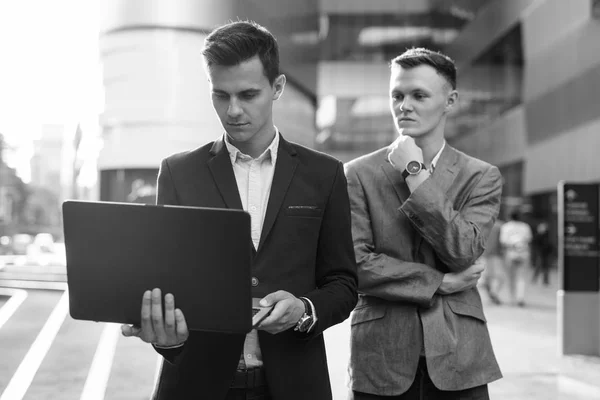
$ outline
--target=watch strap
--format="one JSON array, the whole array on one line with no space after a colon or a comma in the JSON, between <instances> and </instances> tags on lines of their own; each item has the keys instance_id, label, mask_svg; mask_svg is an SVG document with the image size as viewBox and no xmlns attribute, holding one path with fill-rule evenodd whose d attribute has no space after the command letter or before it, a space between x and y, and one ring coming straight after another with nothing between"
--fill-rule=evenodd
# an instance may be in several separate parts
<instances>
[{"instance_id":1,"label":"watch strap","mask_svg":"<svg viewBox=\"0 0 600 400\"><path fill-rule=\"evenodd\" d=\"M308 300L302 297L300 297L300 299L303 303L305 308L305 314L309 316L312 316L312 308L309 303Z\"/></svg>"}]
</instances>

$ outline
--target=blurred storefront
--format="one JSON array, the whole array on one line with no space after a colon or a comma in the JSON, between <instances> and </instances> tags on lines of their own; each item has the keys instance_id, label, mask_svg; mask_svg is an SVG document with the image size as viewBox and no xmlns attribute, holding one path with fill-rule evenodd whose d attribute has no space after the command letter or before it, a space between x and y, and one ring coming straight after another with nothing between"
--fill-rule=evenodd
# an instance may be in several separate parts
<instances>
[{"instance_id":1,"label":"blurred storefront","mask_svg":"<svg viewBox=\"0 0 600 400\"><path fill-rule=\"evenodd\" d=\"M489 95L490 100L482 103L467 114L485 116L484 122L465 130L450 142L456 147L499 166L505 179L504 195L522 200L514 203L527 213L531 223L545 221L550 224L553 241L556 246L557 220L557 185L559 181L580 182L600 181L600 163L595 155L600 144L600 105L595 99L600 91L600 20L593 12L595 2L586 0L565 2L558 0L526 1L491 1L461 33L447 50L459 63L459 83L469 82L472 87L481 86L480 79L473 80L472 71L483 66L497 72L484 74L483 80L489 80L497 90Z\"/></svg>"},{"instance_id":2,"label":"blurred storefront","mask_svg":"<svg viewBox=\"0 0 600 400\"><path fill-rule=\"evenodd\" d=\"M597 1L587 0L429 0L380 0L372 3L359 0L321 0L297 1L256 0L244 1L190 0L171 2L156 0L112 0L106 3L107 17L100 37L106 98L101 123L104 146L99 161L101 186L126 185L119 189L100 189L104 200L122 198L137 174L147 183L155 172L162 157L199 146L223 134L211 106L200 51L205 34L214 26L236 18L257 20L273 31L280 42L283 72L289 77L285 94L275 105L276 124L288 139L319 149L346 161L391 143L396 134L390 117L388 96L389 60L411 46L424 46L447 53L458 65L459 105L450 117L447 133L449 144L500 167L505 180L503 217L514 206L529 212L531 221L556 221L556 186L559 181L600 181L600 164L594 154L600 146L600 104L594 98L600 90L600 24Z\"/></svg>"},{"instance_id":3,"label":"blurred storefront","mask_svg":"<svg viewBox=\"0 0 600 400\"><path fill-rule=\"evenodd\" d=\"M100 119L103 147L98 160L101 200L130 201L134 198L128 195L137 185L143 188L155 185L157 170L161 159L171 154L196 148L224 134L212 107L201 52L204 37L215 26L235 18L253 19L281 33L282 67L288 76L285 94L275 105L275 123L288 139L312 147L316 136L315 123L316 97L314 93L316 65L310 60L303 60L303 51L286 44L295 40L304 44L302 35L297 38L294 34L317 26L316 2L268 1L239 2L231 0L184 0L173 2L158 0L110 0L105 4L106 14L100 37L101 58L104 74L105 107Z\"/></svg>"}]
</instances>

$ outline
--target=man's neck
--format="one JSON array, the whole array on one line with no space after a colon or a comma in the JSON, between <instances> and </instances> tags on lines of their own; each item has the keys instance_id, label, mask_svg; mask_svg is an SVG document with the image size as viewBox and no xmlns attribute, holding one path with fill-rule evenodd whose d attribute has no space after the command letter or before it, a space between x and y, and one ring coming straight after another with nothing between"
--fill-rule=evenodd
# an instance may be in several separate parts
<instances>
[{"instance_id":1,"label":"man's neck","mask_svg":"<svg viewBox=\"0 0 600 400\"><path fill-rule=\"evenodd\" d=\"M272 124L269 128L255 134L255 135L250 141L244 142L233 142L229 136L230 143L234 145L241 152L253 158L259 157L270 145L275 137L276 131L275 127Z\"/></svg>"},{"instance_id":2,"label":"man's neck","mask_svg":"<svg viewBox=\"0 0 600 400\"><path fill-rule=\"evenodd\" d=\"M421 148L423 155L424 163L426 166L430 166L434 158L443 146L444 144L444 140L443 136L437 135L433 136L421 138L417 138L415 142L419 148Z\"/></svg>"}]
</instances>

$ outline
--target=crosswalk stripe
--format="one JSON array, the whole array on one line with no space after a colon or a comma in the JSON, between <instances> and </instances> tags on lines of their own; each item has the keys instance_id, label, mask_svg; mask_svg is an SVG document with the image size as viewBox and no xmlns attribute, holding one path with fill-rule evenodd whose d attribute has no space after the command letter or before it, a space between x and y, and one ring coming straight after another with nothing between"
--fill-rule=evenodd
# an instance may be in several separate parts
<instances>
[{"instance_id":1,"label":"crosswalk stripe","mask_svg":"<svg viewBox=\"0 0 600 400\"><path fill-rule=\"evenodd\" d=\"M0 400L22 400L28 389L35 375L55 338L68 312L68 292L65 291L32 345L7 386L0 397Z\"/></svg>"},{"instance_id":2,"label":"crosswalk stripe","mask_svg":"<svg viewBox=\"0 0 600 400\"><path fill-rule=\"evenodd\" d=\"M80 400L103 400L105 395L107 385L111 370L116 347L119 336L120 328L120 324L107 323L104 328L94 356L92 364L81 395Z\"/></svg>"},{"instance_id":3,"label":"crosswalk stripe","mask_svg":"<svg viewBox=\"0 0 600 400\"><path fill-rule=\"evenodd\" d=\"M4 295L11 296L7 302L0 308L0 330L6 322L14 313L27 297L27 291L19 289L14 289L0 288L0 295Z\"/></svg>"}]
</instances>

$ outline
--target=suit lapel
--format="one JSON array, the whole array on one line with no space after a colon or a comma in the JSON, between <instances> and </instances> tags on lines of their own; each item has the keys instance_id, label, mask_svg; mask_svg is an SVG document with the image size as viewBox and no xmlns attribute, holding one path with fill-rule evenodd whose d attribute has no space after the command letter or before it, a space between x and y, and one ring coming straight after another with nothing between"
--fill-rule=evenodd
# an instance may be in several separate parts
<instances>
[{"instance_id":1,"label":"suit lapel","mask_svg":"<svg viewBox=\"0 0 600 400\"><path fill-rule=\"evenodd\" d=\"M208 165L216 185L228 208L237 209L243 209L235 177L227 149L223 141L223 137L222 137L216 141L210 151L213 156L213 158L208 161Z\"/></svg>"},{"instance_id":2,"label":"suit lapel","mask_svg":"<svg viewBox=\"0 0 600 400\"><path fill-rule=\"evenodd\" d=\"M444 149L440 155L436 166L434 172L430 178L441 191L446 194L452 185L456 177L457 168L458 154L456 150L447 144L446 144Z\"/></svg>"},{"instance_id":3,"label":"suit lapel","mask_svg":"<svg viewBox=\"0 0 600 400\"><path fill-rule=\"evenodd\" d=\"M283 200L291 182L298 162L294 148L280 136L280 141L272 184L267 207L259 244L258 251L262 249L263 245L269 234L281 207Z\"/></svg>"}]
</instances>

